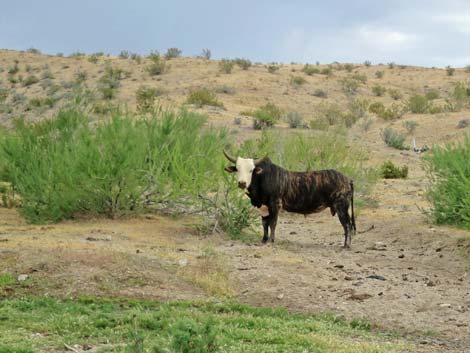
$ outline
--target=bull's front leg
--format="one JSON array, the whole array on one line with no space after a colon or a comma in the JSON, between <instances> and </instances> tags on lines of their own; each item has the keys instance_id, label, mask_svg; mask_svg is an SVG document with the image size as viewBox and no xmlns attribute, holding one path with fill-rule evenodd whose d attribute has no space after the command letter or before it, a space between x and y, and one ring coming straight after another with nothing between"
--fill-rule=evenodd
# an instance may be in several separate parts
<instances>
[{"instance_id":1,"label":"bull's front leg","mask_svg":"<svg viewBox=\"0 0 470 353\"><path fill-rule=\"evenodd\" d=\"M279 210L280 206L278 201L275 201L269 205L269 211L270 215L269 226L271 231L270 235L270 239L273 243L275 239L275 232L278 218Z\"/></svg>"},{"instance_id":2,"label":"bull's front leg","mask_svg":"<svg viewBox=\"0 0 470 353\"><path fill-rule=\"evenodd\" d=\"M262 219L263 228L264 234L262 240L263 243L266 243L268 240L268 229L270 222L270 217L269 215L267 216L263 216Z\"/></svg>"}]
</instances>

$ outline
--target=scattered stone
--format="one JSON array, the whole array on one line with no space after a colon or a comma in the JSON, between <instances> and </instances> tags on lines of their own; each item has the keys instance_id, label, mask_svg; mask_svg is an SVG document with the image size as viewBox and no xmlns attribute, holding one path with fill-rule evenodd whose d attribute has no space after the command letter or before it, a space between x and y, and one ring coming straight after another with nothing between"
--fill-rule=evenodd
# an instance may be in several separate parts
<instances>
[{"instance_id":1,"label":"scattered stone","mask_svg":"<svg viewBox=\"0 0 470 353\"><path fill-rule=\"evenodd\" d=\"M277 299L282 300L284 297L284 293L283 295L282 293L278 295L277 298Z\"/></svg>"},{"instance_id":2,"label":"scattered stone","mask_svg":"<svg viewBox=\"0 0 470 353\"><path fill-rule=\"evenodd\" d=\"M363 293L355 294L357 293L353 293L347 298L350 300L352 300L363 301L372 297L372 295L367 293Z\"/></svg>"},{"instance_id":3,"label":"scattered stone","mask_svg":"<svg viewBox=\"0 0 470 353\"><path fill-rule=\"evenodd\" d=\"M345 276L344 279L345 280L349 281L353 280L353 277L349 276Z\"/></svg>"},{"instance_id":4,"label":"scattered stone","mask_svg":"<svg viewBox=\"0 0 470 353\"><path fill-rule=\"evenodd\" d=\"M443 303L439 305L441 308L450 308L451 306L451 304L447 303Z\"/></svg>"},{"instance_id":5,"label":"scattered stone","mask_svg":"<svg viewBox=\"0 0 470 353\"><path fill-rule=\"evenodd\" d=\"M373 245L366 248L368 250L385 251L387 250L387 245L385 243L381 242L375 242Z\"/></svg>"},{"instance_id":6,"label":"scattered stone","mask_svg":"<svg viewBox=\"0 0 470 353\"><path fill-rule=\"evenodd\" d=\"M403 254L401 254L397 257L401 259L405 257L405 255Z\"/></svg>"},{"instance_id":7,"label":"scattered stone","mask_svg":"<svg viewBox=\"0 0 470 353\"><path fill-rule=\"evenodd\" d=\"M334 265L335 268L342 269L344 268L344 265Z\"/></svg>"},{"instance_id":8,"label":"scattered stone","mask_svg":"<svg viewBox=\"0 0 470 353\"><path fill-rule=\"evenodd\" d=\"M463 119L458 122L457 128L461 129L462 128L466 128L464 127L470 126L470 119Z\"/></svg>"},{"instance_id":9,"label":"scattered stone","mask_svg":"<svg viewBox=\"0 0 470 353\"><path fill-rule=\"evenodd\" d=\"M17 280L20 282L25 281L27 279L28 279L29 276L26 274L22 274L18 276Z\"/></svg>"},{"instance_id":10,"label":"scattered stone","mask_svg":"<svg viewBox=\"0 0 470 353\"><path fill-rule=\"evenodd\" d=\"M292 231L288 234L293 235L299 234L297 233L298 232Z\"/></svg>"},{"instance_id":11,"label":"scattered stone","mask_svg":"<svg viewBox=\"0 0 470 353\"><path fill-rule=\"evenodd\" d=\"M140 249L136 249L136 253L141 253L142 251Z\"/></svg>"},{"instance_id":12,"label":"scattered stone","mask_svg":"<svg viewBox=\"0 0 470 353\"><path fill-rule=\"evenodd\" d=\"M260 258L263 256L261 254L257 253L256 252L253 256L256 258Z\"/></svg>"},{"instance_id":13,"label":"scattered stone","mask_svg":"<svg viewBox=\"0 0 470 353\"><path fill-rule=\"evenodd\" d=\"M386 278L380 275L374 274L372 275L370 275L365 278L367 278L379 280L384 281L386 280Z\"/></svg>"},{"instance_id":14,"label":"scattered stone","mask_svg":"<svg viewBox=\"0 0 470 353\"><path fill-rule=\"evenodd\" d=\"M102 237L96 237L90 236L85 239L88 241L110 241L112 240L112 236L110 235Z\"/></svg>"},{"instance_id":15,"label":"scattered stone","mask_svg":"<svg viewBox=\"0 0 470 353\"><path fill-rule=\"evenodd\" d=\"M178 262L179 266L182 267L186 267L188 263L188 260L185 258L181 259Z\"/></svg>"}]
</instances>

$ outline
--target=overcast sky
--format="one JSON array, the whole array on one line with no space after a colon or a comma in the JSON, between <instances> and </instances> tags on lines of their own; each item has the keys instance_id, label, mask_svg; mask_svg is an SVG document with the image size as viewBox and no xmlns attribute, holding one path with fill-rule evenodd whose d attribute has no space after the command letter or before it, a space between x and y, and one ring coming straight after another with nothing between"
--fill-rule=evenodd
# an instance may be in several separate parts
<instances>
[{"instance_id":1,"label":"overcast sky","mask_svg":"<svg viewBox=\"0 0 470 353\"><path fill-rule=\"evenodd\" d=\"M361 63L369 59L373 64L379 62L441 67L449 65L459 67L470 64L470 1L453 0L439 1L429 0L387 1L289 0L244 0L234 1L212 0L167 0L163 1L155 0L0 0L0 48L23 50L34 46L43 52L53 54L60 52L67 54L77 50L88 53L99 51L115 54L124 49L145 54L152 50L163 52L170 47L179 47L185 56L200 55L202 48L210 48L215 59L241 57L262 62L314 62L329 63L335 61Z\"/></svg>"}]
</instances>

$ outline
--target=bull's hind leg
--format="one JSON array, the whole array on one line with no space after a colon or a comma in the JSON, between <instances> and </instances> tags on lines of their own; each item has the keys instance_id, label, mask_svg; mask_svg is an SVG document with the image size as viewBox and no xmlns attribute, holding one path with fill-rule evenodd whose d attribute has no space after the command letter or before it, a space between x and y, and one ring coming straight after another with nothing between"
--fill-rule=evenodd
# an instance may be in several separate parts
<instances>
[{"instance_id":1,"label":"bull's hind leg","mask_svg":"<svg viewBox=\"0 0 470 353\"><path fill-rule=\"evenodd\" d=\"M344 248L349 248L351 244L351 236L353 228L352 224L351 219L348 212L349 204L347 200L342 200L335 203L335 208L337 212L338 216L338 217L343 227L344 231Z\"/></svg>"},{"instance_id":2,"label":"bull's hind leg","mask_svg":"<svg viewBox=\"0 0 470 353\"><path fill-rule=\"evenodd\" d=\"M262 240L263 243L266 243L268 240L268 229L270 222L270 217L268 216L266 217L262 217L262 222L264 234Z\"/></svg>"}]
</instances>

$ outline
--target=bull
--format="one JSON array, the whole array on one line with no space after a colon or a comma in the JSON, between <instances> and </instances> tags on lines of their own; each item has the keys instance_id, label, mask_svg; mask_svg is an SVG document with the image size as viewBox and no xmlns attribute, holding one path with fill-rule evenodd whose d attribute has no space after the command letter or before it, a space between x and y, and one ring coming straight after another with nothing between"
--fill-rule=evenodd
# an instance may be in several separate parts
<instances>
[{"instance_id":1,"label":"bull","mask_svg":"<svg viewBox=\"0 0 470 353\"><path fill-rule=\"evenodd\" d=\"M341 173L335 170L325 170L301 172L289 171L275 164L267 157L257 159L243 158L239 157L235 158L223 151L226 158L236 165L226 166L225 171L236 174L238 186L245 191L250 200L252 205L260 210L264 232L262 240L264 244L269 240L274 243L279 210L283 209L287 211L306 215L319 212L329 207L332 216L338 215L339 220L344 230L344 247L349 248L351 244L351 236L356 233L353 196L354 192L353 181ZM349 205L351 205L351 217L349 213Z\"/></svg>"}]
</instances>

